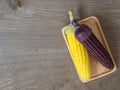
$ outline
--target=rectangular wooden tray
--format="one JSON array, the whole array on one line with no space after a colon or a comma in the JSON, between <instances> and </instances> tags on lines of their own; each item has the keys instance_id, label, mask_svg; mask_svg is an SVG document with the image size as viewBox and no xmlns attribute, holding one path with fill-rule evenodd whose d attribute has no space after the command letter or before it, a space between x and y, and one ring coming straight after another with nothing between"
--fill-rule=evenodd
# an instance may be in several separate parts
<instances>
[{"instance_id":1,"label":"rectangular wooden tray","mask_svg":"<svg viewBox=\"0 0 120 90\"><path fill-rule=\"evenodd\" d=\"M109 47L105 37L102 29L98 19L96 18L98 17L92 16L90 17L89 17L79 21L79 23L88 25L92 30L92 31L97 37L103 45L107 50L109 53L112 59L114 64L114 68L112 70L108 69L100 64L98 61L99 60L96 60L91 54L90 58L91 64L92 74L92 78L88 81L87 82L97 79L112 73L115 71L116 71L116 65L112 55ZM65 26L62 30L62 33L67 46L70 53L70 49L69 49L67 40L64 32L66 27ZM81 80L81 81L85 83L85 82ZM70 54L71 56L71 53ZM72 59L72 56L71 57Z\"/></svg>"}]
</instances>

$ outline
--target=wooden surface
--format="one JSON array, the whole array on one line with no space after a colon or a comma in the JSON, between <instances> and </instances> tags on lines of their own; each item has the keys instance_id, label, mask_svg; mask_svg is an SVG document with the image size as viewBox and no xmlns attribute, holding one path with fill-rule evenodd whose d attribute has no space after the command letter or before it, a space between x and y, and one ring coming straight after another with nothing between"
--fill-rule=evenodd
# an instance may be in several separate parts
<instances>
[{"instance_id":1,"label":"wooden surface","mask_svg":"<svg viewBox=\"0 0 120 90\"><path fill-rule=\"evenodd\" d=\"M120 60L120 21L120 0L25 0L23 9L13 10L10 6L8 0L0 0L0 90L120 90L120 70L119 66ZM79 79L75 70L64 40L62 36L61 29L63 27L69 23L67 12L69 9L73 9L76 13L76 17L84 18L92 15L96 15L100 20L102 27L114 57L118 66L118 68L116 72L112 74L97 80L91 82L86 84L81 83Z\"/></svg>"}]
</instances>

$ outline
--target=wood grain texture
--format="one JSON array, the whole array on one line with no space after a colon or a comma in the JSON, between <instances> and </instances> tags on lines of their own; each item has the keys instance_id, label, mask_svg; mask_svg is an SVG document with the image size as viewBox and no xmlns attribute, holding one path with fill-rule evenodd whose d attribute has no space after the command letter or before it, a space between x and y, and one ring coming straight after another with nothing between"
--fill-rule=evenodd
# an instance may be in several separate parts
<instances>
[{"instance_id":1,"label":"wood grain texture","mask_svg":"<svg viewBox=\"0 0 120 90\"><path fill-rule=\"evenodd\" d=\"M120 0L24 0L24 4L23 8L14 11L10 8L8 0L0 0L0 90L119 90L120 88L120 70L119 66L120 60L120 7ZM69 23L69 19L67 13L68 9L73 9L76 13L76 17L84 18L93 15L97 16L100 20L106 37L114 57L116 61L118 66L118 70L112 74L97 80L91 82L86 84L81 83L76 73L71 59L61 33L61 28Z\"/></svg>"}]
</instances>

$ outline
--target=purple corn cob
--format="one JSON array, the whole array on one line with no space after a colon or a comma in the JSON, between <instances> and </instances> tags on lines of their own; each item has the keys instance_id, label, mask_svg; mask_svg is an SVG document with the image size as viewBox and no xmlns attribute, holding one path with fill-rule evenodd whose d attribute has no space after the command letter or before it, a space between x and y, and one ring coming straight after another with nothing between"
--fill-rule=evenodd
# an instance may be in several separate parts
<instances>
[{"instance_id":1,"label":"purple corn cob","mask_svg":"<svg viewBox=\"0 0 120 90\"><path fill-rule=\"evenodd\" d=\"M110 69L113 69L114 66L111 58L108 52L107 51L100 42L97 38L92 32L90 28L86 25L82 24L80 25L78 24L76 19L75 18L72 22L73 26L76 28L75 35L78 40L79 41L85 45L86 47L93 56L96 57L96 58L101 64Z\"/></svg>"}]
</instances>

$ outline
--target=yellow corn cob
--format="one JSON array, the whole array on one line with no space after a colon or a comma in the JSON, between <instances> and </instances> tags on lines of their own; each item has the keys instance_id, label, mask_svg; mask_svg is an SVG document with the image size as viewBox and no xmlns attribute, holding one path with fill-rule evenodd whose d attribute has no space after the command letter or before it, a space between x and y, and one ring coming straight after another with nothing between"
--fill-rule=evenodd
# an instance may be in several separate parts
<instances>
[{"instance_id":1,"label":"yellow corn cob","mask_svg":"<svg viewBox=\"0 0 120 90\"><path fill-rule=\"evenodd\" d=\"M91 77L91 70L89 57L88 53L86 49L82 44L77 41L74 35L75 34L68 34L67 35L66 34L68 43L70 51L70 52L72 56L73 61L78 74L80 78L84 81L86 81L90 79Z\"/></svg>"},{"instance_id":2,"label":"yellow corn cob","mask_svg":"<svg viewBox=\"0 0 120 90\"><path fill-rule=\"evenodd\" d=\"M67 39L69 48L73 61L74 64L76 69L79 76L82 80L82 81L86 81L90 79L91 77L91 73L90 60L89 55L86 48L79 42L77 40L74 35L75 29L71 24L67 26L65 30L66 37ZM73 17L73 15L72 11L69 11L70 20L72 21Z\"/></svg>"}]
</instances>

